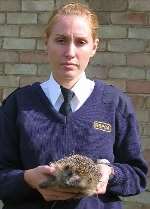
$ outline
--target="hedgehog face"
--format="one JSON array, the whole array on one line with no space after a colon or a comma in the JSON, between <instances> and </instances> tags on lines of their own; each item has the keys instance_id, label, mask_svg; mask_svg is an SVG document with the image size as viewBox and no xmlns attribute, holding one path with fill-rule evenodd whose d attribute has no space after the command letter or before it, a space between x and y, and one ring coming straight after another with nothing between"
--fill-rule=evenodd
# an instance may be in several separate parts
<instances>
[{"instance_id":1,"label":"hedgehog face","mask_svg":"<svg viewBox=\"0 0 150 209\"><path fill-rule=\"evenodd\" d=\"M71 166L67 165L66 165L63 170L62 172L62 176L64 184L68 186L74 187L78 187L79 183L80 183L81 179L79 175L77 173Z\"/></svg>"}]
</instances>

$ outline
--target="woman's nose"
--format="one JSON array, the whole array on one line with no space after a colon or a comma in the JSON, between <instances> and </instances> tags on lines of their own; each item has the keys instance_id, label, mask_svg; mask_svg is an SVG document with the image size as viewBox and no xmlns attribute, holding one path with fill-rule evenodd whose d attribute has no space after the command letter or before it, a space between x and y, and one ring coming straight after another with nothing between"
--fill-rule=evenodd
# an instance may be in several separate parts
<instances>
[{"instance_id":1,"label":"woman's nose","mask_svg":"<svg viewBox=\"0 0 150 209\"><path fill-rule=\"evenodd\" d=\"M66 57L70 57L71 58L75 56L76 52L76 48L74 44L75 43L72 43L68 44L66 48L65 55Z\"/></svg>"}]
</instances>

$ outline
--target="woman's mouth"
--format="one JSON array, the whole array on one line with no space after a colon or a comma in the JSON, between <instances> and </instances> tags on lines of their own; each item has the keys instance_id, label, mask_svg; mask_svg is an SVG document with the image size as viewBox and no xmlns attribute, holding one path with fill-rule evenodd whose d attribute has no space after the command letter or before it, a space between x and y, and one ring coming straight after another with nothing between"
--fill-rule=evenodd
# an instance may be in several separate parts
<instances>
[{"instance_id":1,"label":"woman's mouth","mask_svg":"<svg viewBox=\"0 0 150 209\"><path fill-rule=\"evenodd\" d=\"M69 66L77 66L77 64L75 63L69 62L65 62L60 65Z\"/></svg>"},{"instance_id":2,"label":"woman's mouth","mask_svg":"<svg viewBox=\"0 0 150 209\"><path fill-rule=\"evenodd\" d=\"M74 63L68 62L63 62L65 63L61 63L61 67L62 66L66 69L71 70L75 67L78 67L78 65Z\"/></svg>"}]
</instances>

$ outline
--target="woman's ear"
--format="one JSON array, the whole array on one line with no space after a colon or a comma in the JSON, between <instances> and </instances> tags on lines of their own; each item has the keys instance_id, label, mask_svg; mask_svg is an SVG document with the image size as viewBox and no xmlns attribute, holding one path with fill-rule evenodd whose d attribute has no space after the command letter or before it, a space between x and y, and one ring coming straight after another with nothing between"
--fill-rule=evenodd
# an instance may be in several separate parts
<instances>
[{"instance_id":1,"label":"woman's ear","mask_svg":"<svg viewBox=\"0 0 150 209\"><path fill-rule=\"evenodd\" d=\"M93 57L95 55L97 48L98 48L99 40L100 39L96 38L93 43L93 49L90 57Z\"/></svg>"}]
</instances>

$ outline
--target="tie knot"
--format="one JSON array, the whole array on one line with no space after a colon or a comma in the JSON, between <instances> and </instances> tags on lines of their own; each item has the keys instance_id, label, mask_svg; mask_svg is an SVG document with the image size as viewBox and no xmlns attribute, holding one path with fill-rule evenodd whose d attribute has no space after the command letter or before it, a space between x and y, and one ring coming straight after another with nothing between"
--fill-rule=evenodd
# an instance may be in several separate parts
<instances>
[{"instance_id":1,"label":"tie knot","mask_svg":"<svg viewBox=\"0 0 150 209\"><path fill-rule=\"evenodd\" d=\"M73 97L74 96L74 92L73 91L62 86L60 86L62 94L64 98L64 102L68 102L69 103Z\"/></svg>"}]
</instances>

